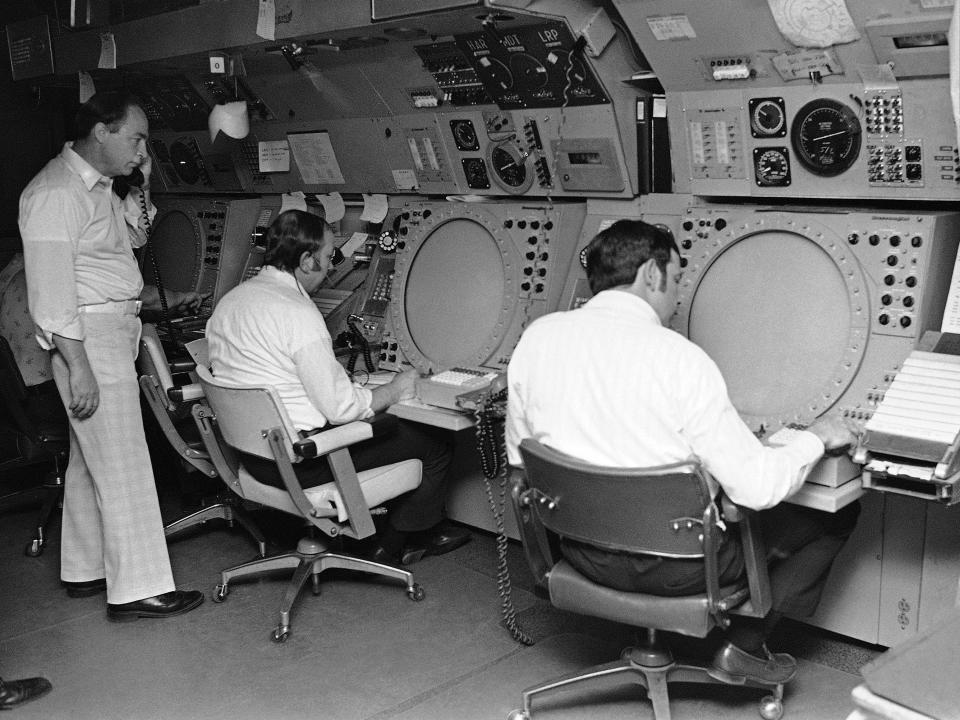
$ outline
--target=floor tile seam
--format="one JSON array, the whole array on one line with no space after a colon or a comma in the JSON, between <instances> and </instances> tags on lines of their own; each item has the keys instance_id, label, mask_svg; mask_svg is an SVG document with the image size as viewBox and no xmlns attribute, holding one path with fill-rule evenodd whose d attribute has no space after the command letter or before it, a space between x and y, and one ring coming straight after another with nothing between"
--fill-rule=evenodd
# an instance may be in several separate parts
<instances>
[{"instance_id":1,"label":"floor tile seam","mask_svg":"<svg viewBox=\"0 0 960 720\"><path fill-rule=\"evenodd\" d=\"M91 610L91 612L62 620L58 622L41 626L13 635L4 637L0 637L0 643L6 643L19 640L32 635L72 624L78 621L85 621L97 613Z\"/></svg>"},{"instance_id":2,"label":"floor tile seam","mask_svg":"<svg viewBox=\"0 0 960 720\"><path fill-rule=\"evenodd\" d=\"M504 654L490 660L470 670L448 680L428 690L404 700L394 707L387 709L366 717L362 720L388 720L395 717L456 686L476 675L481 674L500 663L513 657L527 649L527 646L519 646Z\"/></svg>"}]
</instances>

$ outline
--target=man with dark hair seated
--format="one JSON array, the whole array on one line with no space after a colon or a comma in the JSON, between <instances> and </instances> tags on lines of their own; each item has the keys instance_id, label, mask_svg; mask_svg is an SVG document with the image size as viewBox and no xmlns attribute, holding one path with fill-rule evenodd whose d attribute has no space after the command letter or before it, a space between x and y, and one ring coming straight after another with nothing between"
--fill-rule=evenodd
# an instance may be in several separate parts
<instances>
[{"instance_id":1,"label":"man with dark hair seated","mask_svg":"<svg viewBox=\"0 0 960 720\"><path fill-rule=\"evenodd\" d=\"M773 683L785 683L796 674L796 662L789 654L768 652L764 641L782 614L806 617L815 611L831 564L855 525L860 507L855 503L834 514L780 502L800 488L809 470L827 450L842 449L855 439L840 419L821 418L782 447L766 447L753 435L734 409L719 369L703 350L665 326L676 310L681 270L679 252L670 235L642 221L622 220L599 233L586 248L587 274L594 297L578 310L551 314L533 322L524 333L509 363L506 437L510 464L522 466L519 444L527 436L593 465L613 467L651 467L698 458L733 502L758 511L770 562L773 609L764 620L735 616L713 663L716 675L735 682L747 678ZM593 581L622 590L674 596L702 593L705 588L702 561L619 553L565 540L561 548L570 563ZM721 585L742 578L745 566L738 536L724 533L720 554Z\"/></svg>"},{"instance_id":2,"label":"man with dark hair seated","mask_svg":"<svg viewBox=\"0 0 960 720\"><path fill-rule=\"evenodd\" d=\"M383 385L369 389L355 385L335 357L331 337L322 316L309 296L321 286L332 267L344 259L334 244L333 229L320 217L297 209L281 213L268 229L265 262L259 274L227 293L217 305L207 325L211 371L220 380L239 387L268 386L275 388L294 426L306 437L327 427L370 417L391 405L414 396L415 370L402 372ZM426 555L440 555L469 541L469 533L442 520L448 472L452 456L452 439L447 431L401 420L396 431L387 437L376 437L349 448L357 471L416 457L424 463L421 486L394 502L372 558L381 562L409 564ZM327 483L333 479L325 458L295 464L297 476L304 488ZM284 487L274 462L245 454L242 464L263 483Z\"/></svg>"}]
</instances>

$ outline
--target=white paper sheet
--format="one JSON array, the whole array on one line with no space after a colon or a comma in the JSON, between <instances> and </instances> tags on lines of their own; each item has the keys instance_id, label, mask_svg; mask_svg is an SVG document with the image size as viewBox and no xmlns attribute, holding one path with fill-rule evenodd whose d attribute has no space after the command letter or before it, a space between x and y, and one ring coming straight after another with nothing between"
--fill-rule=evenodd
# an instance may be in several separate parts
<instances>
[{"instance_id":1,"label":"white paper sheet","mask_svg":"<svg viewBox=\"0 0 960 720\"><path fill-rule=\"evenodd\" d=\"M363 194L364 204L364 209L359 220L374 223L381 223L386 216L388 209L388 200L386 194Z\"/></svg>"},{"instance_id":2,"label":"white paper sheet","mask_svg":"<svg viewBox=\"0 0 960 720\"><path fill-rule=\"evenodd\" d=\"M296 163L305 184L346 184L327 132L313 132L311 133L290 133L287 138Z\"/></svg>"},{"instance_id":3,"label":"white paper sheet","mask_svg":"<svg viewBox=\"0 0 960 720\"><path fill-rule=\"evenodd\" d=\"M257 22L256 33L258 36L268 40L275 40L275 35L276 13L275 0L259 0L258 17Z\"/></svg>"},{"instance_id":4,"label":"white paper sheet","mask_svg":"<svg viewBox=\"0 0 960 720\"><path fill-rule=\"evenodd\" d=\"M295 191L290 193L286 193L282 195L282 201L280 211L281 213L290 210L300 210L306 212L308 211L306 203L305 194L301 191Z\"/></svg>"},{"instance_id":5,"label":"white paper sheet","mask_svg":"<svg viewBox=\"0 0 960 720\"><path fill-rule=\"evenodd\" d=\"M317 198L323 207L325 216L328 223L336 223L344 217L345 213L345 205L342 197L338 191L324 195L318 195Z\"/></svg>"},{"instance_id":6,"label":"white paper sheet","mask_svg":"<svg viewBox=\"0 0 960 720\"><path fill-rule=\"evenodd\" d=\"M281 140L277 141L258 141L258 163L260 172L288 172L290 168L290 153L288 144L286 140Z\"/></svg>"},{"instance_id":7,"label":"white paper sheet","mask_svg":"<svg viewBox=\"0 0 960 720\"><path fill-rule=\"evenodd\" d=\"M769 6L779 30L786 39L798 47L808 47L821 48L858 40L860 36L843 0L768 0Z\"/></svg>"}]
</instances>

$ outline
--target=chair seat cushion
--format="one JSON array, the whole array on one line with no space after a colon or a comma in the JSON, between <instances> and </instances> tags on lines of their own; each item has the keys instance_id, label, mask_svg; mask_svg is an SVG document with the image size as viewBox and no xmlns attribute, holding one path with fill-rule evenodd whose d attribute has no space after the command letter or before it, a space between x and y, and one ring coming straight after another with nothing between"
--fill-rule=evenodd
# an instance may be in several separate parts
<instances>
[{"instance_id":1,"label":"chair seat cushion","mask_svg":"<svg viewBox=\"0 0 960 720\"><path fill-rule=\"evenodd\" d=\"M363 495L368 507L373 508L418 487L421 481L422 463L417 459L411 459L363 471L357 473ZM296 515L300 514L286 490L260 483L241 466L240 479L245 499ZM348 519L335 483L331 482L304 490L304 493L315 509L319 517L336 517L340 523Z\"/></svg>"},{"instance_id":2,"label":"chair seat cushion","mask_svg":"<svg viewBox=\"0 0 960 720\"><path fill-rule=\"evenodd\" d=\"M556 608L598 617L634 626L649 627L697 637L705 637L716 624L710 614L706 595L671 597L622 591L600 585L585 577L564 560L560 560L548 573L548 586L551 602ZM746 596L739 586L721 588L721 596Z\"/></svg>"}]
</instances>

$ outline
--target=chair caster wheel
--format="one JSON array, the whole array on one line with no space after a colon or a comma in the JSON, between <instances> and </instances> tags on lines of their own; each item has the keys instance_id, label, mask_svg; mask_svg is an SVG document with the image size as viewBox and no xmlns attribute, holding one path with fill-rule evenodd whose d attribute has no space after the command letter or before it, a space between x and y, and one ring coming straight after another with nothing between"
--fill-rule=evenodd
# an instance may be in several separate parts
<instances>
[{"instance_id":1,"label":"chair caster wheel","mask_svg":"<svg viewBox=\"0 0 960 720\"><path fill-rule=\"evenodd\" d=\"M759 713L764 720L780 720L784 713L782 701L778 698L772 695L767 695L760 700Z\"/></svg>"},{"instance_id":2,"label":"chair caster wheel","mask_svg":"<svg viewBox=\"0 0 960 720\"><path fill-rule=\"evenodd\" d=\"M218 584L215 589L212 595L212 600L216 603L223 603L229 593L229 590L227 585Z\"/></svg>"},{"instance_id":3,"label":"chair caster wheel","mask_svg":"<svg viewBox=\"0 0 960 720\"><path fill-rule=\"evenodd\" d=\"M530 720L529 714L524 711L518 710L520 709L516 709L508 713L507 720Z\"/></svg>"},{"instance_id":4,"label":"chair caster wheel","mask_svg":"<svg viewBox=\"0 0 960 720\"><path fill-rule=\"evenodd\" d=\"M289 638L291 633L290 629L283 626L279 626L271 632L270 639L274 642L280 644L285 643Z\"/></svg>"},{"instance_id":5,"label":"chair caster wheel","mask_svg":"<svg viewBox=\"0 0 960 720\"><path fill-rule=\"evenodd\" d=\"M37 557L41 555L43 551L44 543L40 540L35 538L26 545L24 552L27 557Z\"/></svg>"},{"instance_id":6,"label":"chair caster wheel","mask_svg":"<svg viewBox=\"0 0 960 720\"><path fill-rule=\"evenodd\" d=\"M413 601L417 602L422 601L425 597L425 592L420 584L414 583L412 587L407 590L407 594L409 598Z\"/></svg>"}]
</instances>

